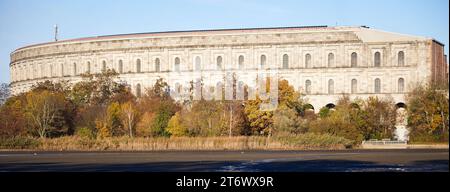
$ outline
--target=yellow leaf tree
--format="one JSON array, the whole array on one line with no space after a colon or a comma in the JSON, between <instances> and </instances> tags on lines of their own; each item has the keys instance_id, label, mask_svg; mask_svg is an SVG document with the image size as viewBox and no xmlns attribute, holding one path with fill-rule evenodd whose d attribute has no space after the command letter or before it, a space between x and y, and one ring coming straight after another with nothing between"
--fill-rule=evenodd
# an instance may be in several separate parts
<instances>
[{"instance_id":1,"label":"yellow leaf tree","mask_svg":"<svg viewBox=\"0 0 450 192\"><path fill-rule=\"evenodd\" d=\"M167 131L169 132L171 136L179 137L180 136L185 136L188 134L187 131L186 127L181 123L181 119L180 114L178 111L174 116L172 116L168 123Z\"/></svg>"}]
</instances>

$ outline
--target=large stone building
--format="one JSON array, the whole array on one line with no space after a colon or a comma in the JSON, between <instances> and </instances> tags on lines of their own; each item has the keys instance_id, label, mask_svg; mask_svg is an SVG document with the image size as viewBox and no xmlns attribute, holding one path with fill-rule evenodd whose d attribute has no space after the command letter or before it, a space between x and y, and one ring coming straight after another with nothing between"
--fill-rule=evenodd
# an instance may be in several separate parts
<instances>
[{"instance_id":1,"label":"large stone building","mask_svg":"<svg viewBox=\"0 0 450 192\"><path fill-rule=\"evenodd\" d=\"M286 79L292 85L303 93L316 111L324 106L333 104L345 92L352 98L366 98L370 96L392 97L396 103L405 104L405 95L414 84L427 82L442 83L448 82L448 70L443 44L431 38L419 37L388 32L363 27L339 27L313 26L306 27L262 28L163 32L104 36L75 39L32 45L20 48L11 53L11 61L10 66L12 93L16 94L29 90L31 86L37 82L48 80L54 81L65 80L76 82L81 80L80 74L88 72L97 73L108 68L120 72L120 79L125 81L131 86L134 93L140 95L142 89L153 85L158 78L163 78L173 87L187 83L197 74L208 78L208 82L212 84L223 79L224 72L247 72L238 78L248 85L252 85L255 73L265 69L276 69L279 77Z\"/></svg>"}]
</instances>

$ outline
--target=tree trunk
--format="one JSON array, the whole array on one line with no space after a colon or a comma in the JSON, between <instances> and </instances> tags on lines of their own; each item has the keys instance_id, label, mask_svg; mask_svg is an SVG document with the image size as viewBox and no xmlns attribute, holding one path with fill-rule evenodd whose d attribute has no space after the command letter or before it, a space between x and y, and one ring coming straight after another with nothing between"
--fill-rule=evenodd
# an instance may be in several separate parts
<instances>
[{"instance_id":1,"label":"tree trunk","mask_svg":"<svg viewBox=\"0 0 450 192\"><path fill-rule=\"evenodd\" d=\"M131 138L133 138L132 127L132 121L130 118L129 122L129 126L128 124L129 128L129 133Z\"/></svg>"},{"instance_id":2,"label":"tree trunk","mask_svg":"<svg viewBox=\"0 0 450 192\"><path fill-rule=\"evenodd\" d=\"M232 135L232 127L233 121L232 123L233 119L233 112L231 104L230 106L230 118L229 122L230 120L229 125L229 136L231 139Z\"/></svg>"},{"instance_id":3,"label":"tree trunk","mask_svg":"<svg viewBox=\"0 0 450 192\"><path fill-rule=\"evenodd\" d=\"M440 114L441 112L442 126L443 126L442 131L443 131L442 134L444 134L446 129L445 122L446 121L445 116L443 111L441 109Z\"/></svg>"}]
</instances>

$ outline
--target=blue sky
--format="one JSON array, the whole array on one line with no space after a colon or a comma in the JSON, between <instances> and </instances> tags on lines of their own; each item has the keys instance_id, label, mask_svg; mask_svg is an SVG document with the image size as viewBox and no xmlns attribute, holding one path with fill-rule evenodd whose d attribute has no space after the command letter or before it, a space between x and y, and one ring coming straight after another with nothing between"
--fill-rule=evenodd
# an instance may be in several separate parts
<instances>
[{"instance_id":1,"label":"blue sky","mask_svg":"<svg viewBox=\"0 0 450 192\"><path fill-rule=\"evenodd\" d=\"M53 24L59 24L60 39L66 39L90 36L127 33L151 32L155 31L230 28L265 27L314 25L353 25L366 25L370 27L394 32L431 37L435 38L446 45L446 54L448 54L449 34L449 0L284 0L164 0L158 1L139 0L0 0L0 82L9 82L9 53L22 46L51 41L53 40Z\"/></svg>"}]
</instances>

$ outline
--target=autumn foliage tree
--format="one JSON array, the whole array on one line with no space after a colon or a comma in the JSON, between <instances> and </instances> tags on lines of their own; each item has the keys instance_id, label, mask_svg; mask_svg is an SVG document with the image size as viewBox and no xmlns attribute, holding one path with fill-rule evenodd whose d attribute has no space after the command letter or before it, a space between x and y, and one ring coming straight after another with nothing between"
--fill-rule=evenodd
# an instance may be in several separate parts
<instances>
[{"instance_id":1,"label":"autumn foliage tree","mask_svg":"<svg viewBox=\"0 0 450 192\"><path fill-rule=\"evenodd\" d=\"M97 74L82 74L83 81L79 82L75 84L70 92L69 96L72 101L78 106L87 105L106 105L111 102L115 102L112 100L115 98L120 98L119 94L125 94L127 97L132 98L131 94L125 83L120 83L117 81L118 73L113 70L108 69Z\"/></svg>"},{"instance_id":2,"label":"autumn foliage tree","mask_svg":"<svg viewBox=\"0 0 450 192\"><path fill-rule=\"evenodd\" d=\"M410 129L410 139L413 141L423 142L434 141L448 141L449 129L448 130L449 122L449 109L448 90L444 91L441 91L431 86L418 86L410 93L409 93L407 98L408 126Z\"/></svg>"},{"instance_id":3,"label":"autumn foliage tree","mask_svg":"<svg viewBox=\"0 0 450 192\"><path fill-rule=\"evenodd\" d=\"M247 116L251 128L254 134L259 134L268 135L272 134L274 128L281 129L285 128L284 126L288 124L294 126L293 129L298 129L297 122L298 118L297 117L301 115L304 110L303 107L303 102L300 96L300 93L296 92L287 80L278 80L278 105L276 111L277 115L284 113L288 110L295 113L286 118L276 117L276 121L277 125L274 126L274 117L274 111L268 111L260 109L261 104L269 102L260 99L259 95L256 95L256 100L250 100L245 103L245 112ZM270 89L270 81L266 79L266 91Z\"/></svg>"},{"instance_id":4,"label":"autumn foliage tree","mask_svg":"<svg viewBox=\"0 0 450 192\"><path fill-rule=\"evenodd\" d=\"M36 91L28 92L26 95L25 114L28 119L30 124L30 128L42 138L44 138L50 133L54 133L60 131L64 124L64 112L66 104L64 95L60 93L56 92L52 92L46 90L42 91Z\"/></svg>"},{"instance_id":5,"label":"autumn foliage tree","mask_svg":"<svg viewBox=\"0 0 450 192\"><path fill-rule=\"evenodd\" d=\"M173 116L172 116L168 123L167 132L172 136L178 137L183 136L188 136L188 131L186 127L181 121L182 121L181 117L180 112L178 112Z\"/></svg>"},{"instance_id":6,"label":"autumn foliage tree","mask_svg":"<svg viewBox=\"0 0 450 192\"><path fill-rule=\"evenodd\" d=\"M387 98L381 99L377 97L369 97L362 106L365 112L365 120L366 124L363 130L366 139L393 139L393 132L395 128L396 118L396 111L395 104L391 98Z\"/></svg>"},{"instance_id":7,"label":"autumn foliage tree","mask_svg":"<svg viewBox=\"0 0 450 192\"><path fill-rule=\"evenodd\" d=\"M104 138L114 136L119 136L123 134L124 132L122 122L120 118L121 117L121 113L120 104L116 102L113 102L107 107L106 112L99 116L96 120L96 126L98 133L99 138Z\"/></svg>"},{"instance_id":8,"label":"autumn foliage tree","mask_svg":"<svg viewBox=\"0 0 450 192\"><path fill-rule=\"evenodd\" d=\"M158 79L152 87L152 88L146 90L144 95L140 98L138 100L137 108L142 115L140 121L137 125L137 129L140 135L145 136L168 136L169 134L166 130L168 123L171 118L176 112L180 110L180 106L170 97L168 84L162 79Z\"/></svg>"},{"instance_id":9,"label":"autumn foliage tree","mask_svg":"<svg viewBox=\"0 0 450 192\"><path fill-rule=\"evenodd\" d=\"M341 137L358 142L362 141L364 138L361 128L363 126L360 121L364 118L363 114L360 108L355 106L346 95L339 99L335 108L329 110L321 115L321 118L311 122L309 125L309 131L315 133L324 134L328 134Z\"/></svg>"},{"instance_id":10,"label":"autumn foliage tree","mask_svg":"<svg viewBox=\"0 0 450 192\"><path fill-rule=\"evenodd\" d=\"M0 107L0 137L9 137L22 136L26 135L28 131L26 128L27 123L26 117L23 110L23 102L20 96L15 96L17 97L10 98L5 104Z\"/></svg>"}]
</instances>

